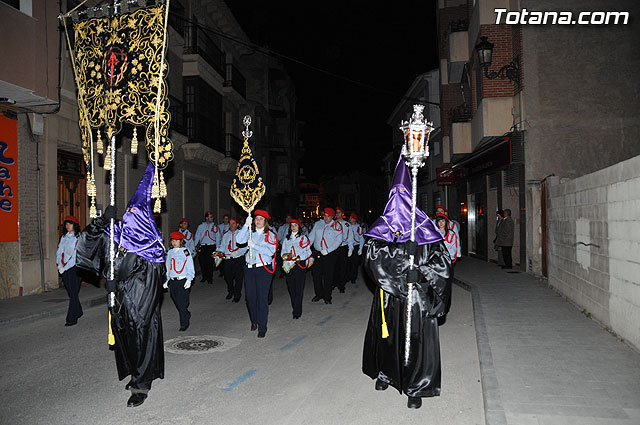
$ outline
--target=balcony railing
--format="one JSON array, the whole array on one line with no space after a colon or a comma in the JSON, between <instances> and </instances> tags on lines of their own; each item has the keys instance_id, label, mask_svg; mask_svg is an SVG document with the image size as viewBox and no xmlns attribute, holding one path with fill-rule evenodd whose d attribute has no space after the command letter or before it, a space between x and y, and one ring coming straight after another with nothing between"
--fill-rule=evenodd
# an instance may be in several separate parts
<instances>
[{"instance_id":1,"label":"balcony railing","mask_svg":"<svg viewBox=\"0 0 640 425\"><path fill-rule=\"evenodd\" d=\"M225 156L230 157L236 160L239 160L242 147L242 140L233 134L231 133L225 133Z\"/></svg>"},{"instance_id":2,"label":"balcony railing","mask_svg":"<svg viewBox=\"0 0 640 425\"><path fill-rule=\"evenodd\" d=\"M173 130L184 134L185 128L185 123L184 106L183 102L175 97L170 95L169 98L169 110L171 117L170 127Z\"/></svg>"},{"instance_id":3,"label":"balcony railing","mask_svg":"<svg viewBox=\"0 0 640 425\"><path fill-rule=\"evenodd\" d=\"M192 24L187 24L185 35L184 53L191 54L198 54L218 72L220 76L225 76L224 58L224 54L217 45L216 43L204 30L197 26Z\"/></svg>"},{"instance_id":4,"label":"balcony railing","mask_svg":"<svg viewBox=\"0 0 640 425\"><path fill-rule=\"evenodd\" d=\"M233 64L227 63L226 66L226 78L224 84L225 87L231 87L237 91L243 98L246 98L246 80L244 76L240 72Z\"/></svg>"},{"instance_id":5,"label":"balcony railing","mask_svg":"<svg viewBox=\"0 0 640 425\"><path fill-rule=\"evenodd\" d=\"M472 121L473 115L471 109L465 104L463 104L453 108L449 111L452 122L467 122Z\"/></svg>"},{"instance_id":6,"label":"balcony railing","mask_svg":"<svg viewBox=\"0 0 640 425\"><path fill-rule=\"evenodd\" d=\"M460 19L460 20L453 21L449 23L448 29L448 33L456 32L460 32L467 31L468 29L469 23L468 21L464 19Z\"/></svg>"}]
</instances>

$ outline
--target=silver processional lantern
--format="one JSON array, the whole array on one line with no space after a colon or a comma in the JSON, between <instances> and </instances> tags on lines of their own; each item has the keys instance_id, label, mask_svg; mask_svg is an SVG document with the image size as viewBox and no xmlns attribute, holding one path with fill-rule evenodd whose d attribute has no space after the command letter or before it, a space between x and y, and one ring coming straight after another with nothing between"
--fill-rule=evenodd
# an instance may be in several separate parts
<instances>
[{"instance_id":1,"label":"silver processional lantern","mask_svg":"<svg viewBox=\"0 0 640 425\"><path fill-rule=\"evenodd\" d=\"M415 243L416 216L417 194L417 177L419 168L423 166L426 159L429 155L428 142L430 133L434 129L432 123L425 120L423 115L424 105L417 104L413 106L413 113L409 121L402 121L400 127L404 135L404 142L402 150L406 165L411 169L412 179L411 231L411 241ZM405 355L404 360L406 366L409 360L411 325L411 314L415 282L408 282L408 289L406 319L405 336ZM410 255L409 258L411 271L415 268L414 261L414 255Z\"/></svg>"}]
</instances>

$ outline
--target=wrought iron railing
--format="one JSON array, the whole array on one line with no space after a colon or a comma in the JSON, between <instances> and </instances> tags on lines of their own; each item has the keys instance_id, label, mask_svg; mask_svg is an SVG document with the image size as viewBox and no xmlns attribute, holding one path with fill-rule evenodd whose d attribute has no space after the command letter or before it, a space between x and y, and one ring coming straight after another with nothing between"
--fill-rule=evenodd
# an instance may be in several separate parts
<instances>
[{"instance_id":1,"label":"wrought iron railing","mask_svg":"<svg viewBox=\"0 0 640 425\"><path fill-rule=\"evenodd\" d=\"M224 58L224 54L213 39L201 28L199 26L192 24L187 24L185 35L184 53L193 54L198 54L218 72L220 76L225 76Z\"/></svg>"},{"instance_id":2,"label":"wrought iron railing","mask_svg":"<svg viewBox=\"0 0 640 425\"><path fill-rule=\"evenodd\" d=\"M239 160L242 147L242 140L238 137L231 133L225 133L225 156L230 157L236 160Z\"/></svg>"},{"instance_id":3,"label":"wrought iron railing","mask_svg":"<svg viewBox=\"0 0 640 425\"><path fill-rule=\"evenodd\" d=\"M243 98L246 98L246 79L241 73L233 64L227 63L226 66L226 77L224 85L227 87L231 87L237 91Z\"/></svg>"}]
</instances>

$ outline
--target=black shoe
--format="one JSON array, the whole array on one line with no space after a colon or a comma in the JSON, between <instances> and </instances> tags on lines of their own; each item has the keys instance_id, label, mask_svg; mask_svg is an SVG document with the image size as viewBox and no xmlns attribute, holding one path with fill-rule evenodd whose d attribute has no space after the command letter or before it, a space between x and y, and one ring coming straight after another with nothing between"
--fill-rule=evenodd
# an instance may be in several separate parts
<instances>
[{"instance_id":1,"label":"black shoe","mask_svg":"<svg viewBox=\"0 0 640 425\"><path fill-rule=\"evenodd\" d=\"M389 384L383 381L378 378L375 383L375 390L379 391L383 391L387 389L389 386Z\"/></svg>"},{"instance_id":2,"label":"black shoe","mask_svg":"<svg viewBox=\"0 0 640 425\"><path fill-rule=\"evenodd\" d=\"M73 323L68 323L68 322L63 326L73 326L77 324L77 322Z\"/></svg>"},{"instance_id":3,"label":"black shoe","mask_svg":"<svg viewBox=\"0 0 640 425\"><path fill-rule=\"evenodd\" d=\"M234 303L238 303L240 300L240 298L235 298L231 301Z\"/></svg>"},{"instance_id":4,"label":"black shoe","mask_svg":"<svg viewBox=\"0 0 640 425\"><path fill-rule=\"evenodd\" d=\"M408 399L407 406L408 408L417 409L421 407L422 403L422 399L419 397L413 397L409 396Z\"/></svg>"},{"instance_id":5,"label":"black shoe","mask_svg":"<svg viewBox=\"0 0 640 425\"><path fill-rule=\"evenodd\" d=\"M201 283L206 281L203 277L200 281Z\"/></svg>"},{"instance_id":6,"label":"black shoe","mask_svg":"<svg viewBox=\"0 0 640 425\"><path fill-rule=\"evenodd\" d=\"M252 324L251 327L251 331L253 331L257 330L257 324Z\"/></svg>"},{"instance_id":7,"label":"black shoe","mask_svg":"<svg viewBox=\"0 0 640 425\"><path fill-rule=\"evenodd\" d=\"M136 407L142 405L147 397L147 394L141 393L133 393L128 400L127 405L127 407Z\"/></svg>"},{"instance_id":8,"label":"black shoe","mask_svg":"<svg viewBox=\"0 0 640 425\"><path fill-rule=\"evenodd\" d=\"M214 283L211 281L207 281L207 283L211 285L212 284Z\"/></svg>"},{"instance_id":9,"label":"black shoe","mask_svg":"<svg viewBox=\"0 0 640 425\"><path fill-rule=\"evenodd\" d=\"M319 296L315 296L312 298L312 302L317 302L321 300L323 298Z\"/></svg>"},{"instance_id":10,"label":"black shoe","mask_svg":"<svg viewBox=\"0 0 640 425\"><path fill-rule=\"evenodd\" d=\"M131 379L125 386L125 390L130 390L132 382Z\"/></svg>"},{"instance_id":11,"label":"black shoe","mask_svg":"<svg viewBox=\"0 0 640 425\"><path fill-rule=\"evenodd\" d=\"M354 280L352 280L351 283L354 284L357 282Z\"/></svg>"},{"instance_id":12,"label":"black shoe","mask_svg":"<svg viewBox=\"0 0 640 425\"><path fill-rule=\"evenodd\" d=\"M225 299L228 300L232 299L233 295L230 293L228 293Z\"/></svg>"},{"instance_id":13,"label":"black shoe","mask_svg":"<svg viewBox=\"0 0 640 425\"><path fill-rule=\"evenodd\" d=\"M267 332L259 332L257 336L259 338L264 338L266 333Z\"/></svg>"},{"instance_id":14,"label":"black shoe","mask_svg":"<svg viewBox=\"0 0 640 425\"><path fill-rule=\"evenodd\" d=\"M331 299L327 300L325 298L325 304L332 304L332 303Z\"/></svg>"},{"instance_id":15,"label":"black shoe","mask_svg":"<svg viewBox=\"0 0 640 425\"><path fill-rule=\"evenodd\" d=\"M182 327L178 330L180 331L186 331L189 327L189 325L188 325L184 327Z\"/></svg>"},{"instance_id":16,"label":"black shoe","mask_svg":"<svg viewBox=\"0 0 640 425\"><path fill-rule=\"evenodd\" d=\"M339 288L339 292L341 293L345 293L345 288Z\"/></svg>"}]
</instances>

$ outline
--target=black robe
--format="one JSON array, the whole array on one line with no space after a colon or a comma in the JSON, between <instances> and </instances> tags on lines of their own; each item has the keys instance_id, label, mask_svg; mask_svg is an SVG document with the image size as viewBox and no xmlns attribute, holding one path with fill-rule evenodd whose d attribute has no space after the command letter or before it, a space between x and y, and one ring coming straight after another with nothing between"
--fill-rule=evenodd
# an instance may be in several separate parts
<instances>
[{"instance_id":1,"label":"black robe","mask_svg":"<svg viewBox=\"0 0 640 425\"><path fill-rule=\"evenodd\" d=\"M116 244L116 260L114 264L114 272L117 286L115 307L111 308L111 324L115 339L115 355L118 374L120 381L131 374L131 388L146 390L150 389L152 380L164 377L164 359L163 336L160 308L161 286L166 276L165 262L153 263L133 253L118 249ZM103 273L107 278L109 269L109 236L105 231L108 227L108 221L102 218L96 218L81 234L77 248L77 266L98 274Z\"/></svg>"},{"instance_id":2,"label":"black robe","mask_svg":"<svg viewBox=\"0 0 640 425\"><path fill-rule=\"evenodd\" d=\"M364 342L362 371L370 377L388 383L400 392L413 397L439 396L441 384L441 367L439 341L438 318L447 314L450 303L452 274L451 260L444 244L440 242L418 246L415 262L418 266L419 274L419 281L414 287L411 322L410 353L408 365L404 366L406 308L408 288L406 275L409 268L409 257L406 243L390 243L376 239L370 239L366 244L365 268L376 283L377 287L373 299L372 307ZM382 338L382 327L380 288L384 291L384 309L389 335L387 339Z\"/></svg>"}]
</instances>

